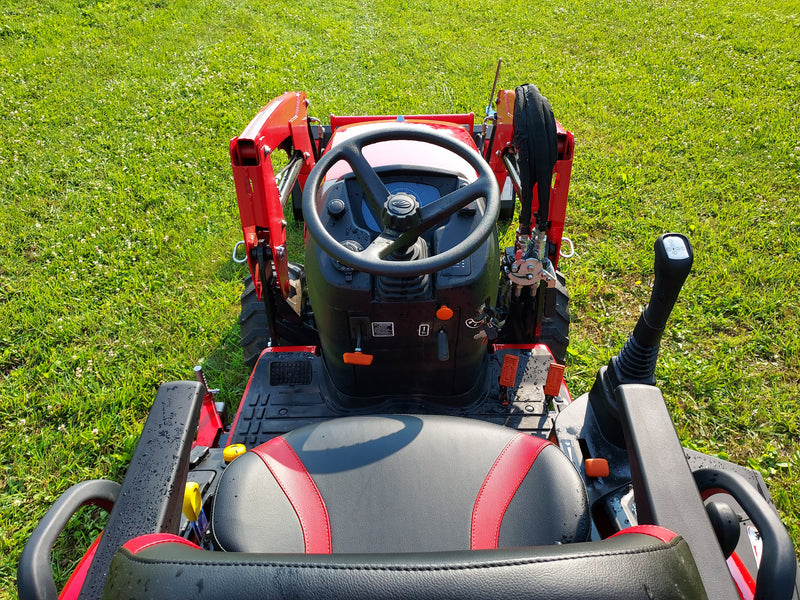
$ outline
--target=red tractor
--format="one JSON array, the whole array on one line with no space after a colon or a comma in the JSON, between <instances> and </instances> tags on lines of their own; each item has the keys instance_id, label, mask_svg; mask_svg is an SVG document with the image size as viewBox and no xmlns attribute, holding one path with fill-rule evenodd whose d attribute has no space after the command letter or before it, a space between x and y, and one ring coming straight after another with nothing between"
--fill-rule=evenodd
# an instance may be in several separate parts
<instances>
[{"instance_id":1,"label":"red tractor","mask_svg":"<svg viewBox=\"0 0 800 600\"><path fill-rule=\"evenodd\" d=\"M159 390L124 482L90 481L69 488L42 520L23 553L18 577L20 599L58 598L49 563L51 547L71 515L84 503L100 504L111 511L104 533L87 553L62 593L61 598L412 598L799 599L795 551L758 473L681 447L654 375L661 336L694 257L687 237L665 233L655 242L655 280L651 300L622 351L598 371L594 387L573 401L563 378L569 326L568 296L559 270L574 142L534 85L497 93L495 110L476 126L473 114L331 118L328 127L309 117L304 93L287 93L267 105L229 146L244 237L238 260L249 266L240 319L245 360L254 368L232 424L225 426L205 381L165 383ZM305 222L305 264L289 261L286 210ZM518 198L519 221L514 245L499 249L498 220L513 216Z\"/></svg>"}]
</instances>

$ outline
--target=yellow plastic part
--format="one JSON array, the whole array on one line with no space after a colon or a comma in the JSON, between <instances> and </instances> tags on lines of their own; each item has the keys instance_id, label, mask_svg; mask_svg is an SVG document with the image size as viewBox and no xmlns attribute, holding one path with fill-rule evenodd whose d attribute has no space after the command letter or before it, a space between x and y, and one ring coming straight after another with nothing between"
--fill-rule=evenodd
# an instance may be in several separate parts
<instances>
[{"instance_id":1,"label":"yellow plastic part","mask_svg":"<svg viewBox=\"0 0 800 600\"><path fill-rule=\"evenodd\" d=\"M242 454L246 453L246 447L242 444L231 444L233 445L226 446L223 451L223 457L225 462L229 463Z\"/></svg>"},{"instance_id":2,"label":"yellow plastic part","mask_svg":"<svg viewBox=\"0 0 800 600\"><path fill-rule=\"evenodd\" d=\"M193 522L197 521L202 510L202 499L199 485L195 482L187 482L184 495L182 511L188 520Z\"/></svg>"}]
</instances>

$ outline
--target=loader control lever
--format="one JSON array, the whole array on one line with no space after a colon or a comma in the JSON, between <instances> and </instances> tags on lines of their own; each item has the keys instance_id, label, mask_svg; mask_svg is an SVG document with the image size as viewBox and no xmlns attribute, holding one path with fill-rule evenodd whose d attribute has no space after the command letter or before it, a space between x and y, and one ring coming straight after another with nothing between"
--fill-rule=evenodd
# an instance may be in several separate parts
<instances>
[{"instance_id":1,"label":"loader control lever","mask_svg":"<svg viewBox=\"0 0 800 600\"><path fill-rule=\"evenodd\" d=\"M638 322L633 335L640 344L645 345L658 344L668 318L691 268L693 260L693 252L689 241L683 234L673 234L660 235L655 244L654 283L650 301Z\"/></svg>"},{"instance_id":2,"label":"loader control lever","mask_svg":"<svg viewBox=\"0 0 800 600\"><path fill-rule=\"evenodd\" d=\"M640 316L632 335L628 340L619 355L612 360L619 383L644 383L655 386L654 372L661 339L665 326L692 265L693 253L689 240L682 234L669 233L661 236L655 241L654 282L650 300Z\"/></svg>"},{"instance_id":3,"label":"loader control lever","mask_svg":"<svg viewBox=\"0 0 800 600\"><path fill-rule=\"evenodd\" d=\"M607 440L621 447L624 443L614 391L622 384L642 384L654 386L656 382L654 373L662 336L665 326L692 265L693 253L689 239L682 234L668 233L660 236L655 243L654 282L650 300L641 315L633 331L620 352L610 360L608 366L600 369L589 395L590 402L602 431Z\"/></svg>"}]
</instances>

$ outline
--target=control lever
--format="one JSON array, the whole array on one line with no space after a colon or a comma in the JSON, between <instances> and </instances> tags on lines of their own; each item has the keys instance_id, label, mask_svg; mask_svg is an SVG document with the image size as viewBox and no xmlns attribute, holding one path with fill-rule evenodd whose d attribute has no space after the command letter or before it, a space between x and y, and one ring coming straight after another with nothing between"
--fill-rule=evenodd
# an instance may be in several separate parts
<instances>
[{"instance_id":1,"label":"control lever","mask_svg":"<svg viewBox=\"0 0 800 600\"><path fill-rule=\"evenodd\" d=\"M611 358L607 367L603 367L599 370L594 384L589 394L589 399L602 433L607 440L620 447L625 446L614 391L620 385L633 383L649 385L655 385L655 368L664 328L691 268L693 260L693 252L688 238L682 234L668 233L660 236L655 242L654 283L650 300L641 315L631 335L618 355Z\"/></svg>"},{"instance_id":2,"label":"control lever","mask_svg":"<svg viewBox=\"0 0 800 600\"><path fill-rule=\"evenodd\" d=\"M671 233L660 236L655 242L654 283L650 301L640 316L632 335L627 341L621 352L612 361L618 381L616 385L624 383L643 383L655 386L654 372L662 335L668 319L691 268L693 260L693 252L689 241L684 235Z\"/></svg>"},{"instance_id":3,"label":"control lever","mask_svg":"<svg viewBox=\"0 0 800 600\"><path fill-rule=\"evenodd\" d=\"M446 331L442 327L439 331L437 335L437 357L439 361L444 362L448 361L450 359L449 348L449 344L447 335Z\"/></svg>"}]
</instances>

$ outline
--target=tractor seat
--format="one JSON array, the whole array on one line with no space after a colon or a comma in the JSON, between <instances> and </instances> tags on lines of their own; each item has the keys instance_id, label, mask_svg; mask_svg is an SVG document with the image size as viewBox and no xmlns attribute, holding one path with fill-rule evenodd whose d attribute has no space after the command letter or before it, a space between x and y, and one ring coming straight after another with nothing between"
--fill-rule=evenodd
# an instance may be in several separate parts
<instances>
[{"instance_id":1,"label":"tractor seat","mask_svg":"<svg viewBox=\"0 0 800 600\"><path fill-rule=\"evenodd\" d=\"M660 527L640 526L599 542L585 542L589 528L586 491L572 463L551 443L498 425L454 417L387 416L342 418L298 429L243 454L225 469L214 504L212 524L219 551L204 550L174 534L157 533L135 537L118 549L111 563L103 594L104 600L171 598L222 600L321 598L333 600L371 600L375 598L402 598L406 600L478 600L501 597L522 600L653 600L708 600L689 547L681 537Z\"/></svg>"},{"instance_id":2,"label":"tractor seat","mask_svg":"<svg viewBox=\"0 0 800 600\"><path fill-rule=\"evenodd\" d=\"M547 441L498 425L455 416L349 416L299 428L248 451L229 465L222 476L213 506L212 529L218 548L229 552L333 554L346 553L397 553L476 550L561 544L588 540L590 526L587 494L577 470L559 448Z\"/></svg>"}]
</instances>

